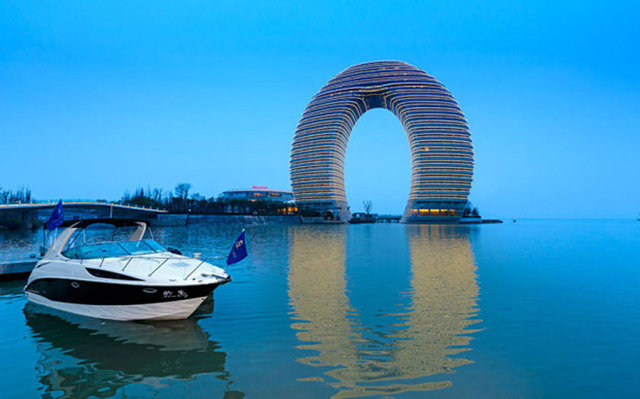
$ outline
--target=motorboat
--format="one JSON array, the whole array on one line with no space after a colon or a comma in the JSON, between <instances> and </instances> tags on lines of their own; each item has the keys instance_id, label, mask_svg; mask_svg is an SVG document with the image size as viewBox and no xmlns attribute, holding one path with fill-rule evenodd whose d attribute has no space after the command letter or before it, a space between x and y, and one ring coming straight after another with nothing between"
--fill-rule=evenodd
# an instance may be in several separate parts
<instances>
[{"instance_id":1,"label":"motorboat","mask_svg":"<svg viewBox=\"0 0 640 399\"><path fill-rule=\"evenodd\" d=\"M223 269L201 259L185 256L177 250L165 248L153 239L148 222L134 219L87 219L83 220L64 221L61 226L65 228L52 242L45 254L37 263L29 277L24 290L29 301L52 308L85 316L114 320L172 320L188 318L216 288L232 280ZM105 232L110 237L104 240Z\"/></svg>"}]
</instances>

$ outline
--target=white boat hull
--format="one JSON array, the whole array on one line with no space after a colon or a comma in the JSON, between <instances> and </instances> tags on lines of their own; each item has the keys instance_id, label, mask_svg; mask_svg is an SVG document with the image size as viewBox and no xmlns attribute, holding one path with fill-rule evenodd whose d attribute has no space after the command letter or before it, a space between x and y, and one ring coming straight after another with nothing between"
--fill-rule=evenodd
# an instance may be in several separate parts
<instances>
[{"instance_id":1,"label":"white boat hull","mask_svg":"<svg viewBox=\"0 0 640 399\"><path fill-rule=\"evenodd\" d=\"M53 301L34 293L26 292L27 299L38 304L60 310L84 316L104 319L125 321L144 320L176 320L188 318L200 306L207 296L165 302L127 305L91 305Z\"/></svg>"}]
</instances>

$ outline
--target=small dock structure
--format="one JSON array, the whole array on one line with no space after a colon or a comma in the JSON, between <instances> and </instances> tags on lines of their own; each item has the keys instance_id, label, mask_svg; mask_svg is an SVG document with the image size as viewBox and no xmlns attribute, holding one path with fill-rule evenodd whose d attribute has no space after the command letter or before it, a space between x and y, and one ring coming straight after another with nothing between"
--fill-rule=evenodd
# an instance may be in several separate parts
<instances>
[{"instance_id":1,"label":"small dock structure","mask_svg":"<svg viewBox=\"0 0 640 399\"><path fill-rule=\"evenodd\" d=\"M401 219L401 215L378 215L376 219L376 222L381 223L399 223Z\"/></svg>"},{"instance_id":2,"label":"small dock structure","mask_svg":"<svg viewBox=\"0 0 640 399\"><path fill-rule=\"evenodd\" d=\"M13 261L7 261L9 262L0 261L0 281L15 280L22 279L26 279L29 275L35 266L38 260L36 259L27 259L29 260Z\"/></svg>"}]
</instances>

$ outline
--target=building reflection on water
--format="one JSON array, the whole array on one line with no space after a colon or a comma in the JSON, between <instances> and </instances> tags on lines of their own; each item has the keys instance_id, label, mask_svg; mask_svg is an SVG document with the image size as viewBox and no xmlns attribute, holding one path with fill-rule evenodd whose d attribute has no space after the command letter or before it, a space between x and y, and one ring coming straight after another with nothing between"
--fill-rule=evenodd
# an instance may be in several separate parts
<instances>
[{"instance_id":1,"label":"building reflection on water","mask_svg":"<svg viewBox=\"0 0 640 399\"><path fill-rule=\"evenodd\" d=\"M366 226L346 226L326 229L300 228L292 229L290 246L289 296L294 312L292 327L301 343L298 347L310 355L297 359L300 363L325 369L317 377L306 379L312 381L323 381L338 390L334 397L341 398L441 389L453 385L447 375L455 372L455 368L471 362L464 358L463 352L470 350L470 336L474 331L471 325L478 322L476 300L479 295L468 227L448 225L408 225L403 227L406 235L406 250L409 254L390 265L391 269L398 268L410 268L405 289L399 289L391 295L395 303L386 307L398 310L377 315L372 319L364 316L379 309L354 309L354 288L360 284L366 285L365 294L373 298L377 295L386 281L360 281L347 273L348 255L355 246L364 246L364 251L375 252L375 243L349 241L349 230ZM358 234L359 241L367 241L367 235ZM359 301L360 306L369 306L366 301Z\"/></svg>"},{"instance_id":2,"label":"building reflection on water","mask_svg":"<svg viewBox=\"0 0 640 399\"><path fill-rule=\"evenodd\" d=\"M119 394L125 396L156 396L166 389L173 394L194 392L188 384L200 376L213 377L217 382L207 379L208 389L202 394L220 391L224 397L240 398L244 396L241 392L231 391L231 375L225 368L226 354L220 350L220 345L211 339L200 327L197 320L193 319L158 323L120 322L94 319L51 310L28 302L24 309L27 324L31 329L38 342L39 359L36 369L47 396L58 397L109 397ZM128 385L127 393L117 391ZM202 389L202 383L196 385Z\"/></svg>"}]
</instances>

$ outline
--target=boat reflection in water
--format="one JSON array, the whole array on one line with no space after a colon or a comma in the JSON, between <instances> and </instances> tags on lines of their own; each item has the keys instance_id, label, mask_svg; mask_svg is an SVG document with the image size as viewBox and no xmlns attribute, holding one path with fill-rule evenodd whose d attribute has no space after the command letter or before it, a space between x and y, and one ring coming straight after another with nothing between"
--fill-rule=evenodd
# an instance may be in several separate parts
<instances>
[{"instance_id":1,"label":"boat reflection in water","mask_svg":"<svg viewBox=\"0 0 640 399\"><path fill-rule=\"evenodd\" d=\"M217 342L210 340L208 334L202 330L194 318L184 320L155 322L126 322L95 319L54 310L31 303L26 303L24 310L26 321L38 342L39 359L37 368L40 381L47 393L56 397L110 397L117 394L124 396L152 396L167 390L171 396L202 391L202 395L220 391L218 396L243 397L243 393L230 391L230 375L225 368L226 356Z\"/></svg>"},{"instance_id":2,"label":"boat reflection in water","mask_svg":"<svg viewBox=\"0 0 640 399\"><path fill-rule=\"evenodd\" d=\"M24 280L18 280L16 281L0 281L0 296L4 299L23 297Z\"/></svg>"},{"instance_id":3,"label":"boat reflection in water","mask_svg":"<svg viewBox=\"0 0 640 399\"><path fill-rule=\"evenodd\" d=\"M407 239L399 241L398 250L403 256L390 257L380 251L388 251L390 246L381 249L375 248L375 240L348 241L349 227L323 230L297 229L292 231L289 283L289 294L294 313L293 327L301 344L298 349L311 350L317 353L297 360L301 363L326 369L323 376L306 379L312 381L323 381L338 390L334 397L341 398L441 389L453 386L446 375L454 372L454 368L471 362L460 355L469 349L471 325L480 321L476 318L478 289L467 227L451 226L408 225L392 231L395 236L402 231ZM380 262L389 262L382 265L389 277L367 276L367 269L380 269ZM402 267L406 276L403 288L392 282L394 270L402 275ZM364 258L379 264L369 268ZM353 253L355 258L352 266L347 255ZM369 299L357 302L356 294ZM353 308L356 302L362 304L360 309ZM395 302L380 306L383 301ZM369 226L353 226L351 228L365 228Z\"/></svg>"}]
</instances>

